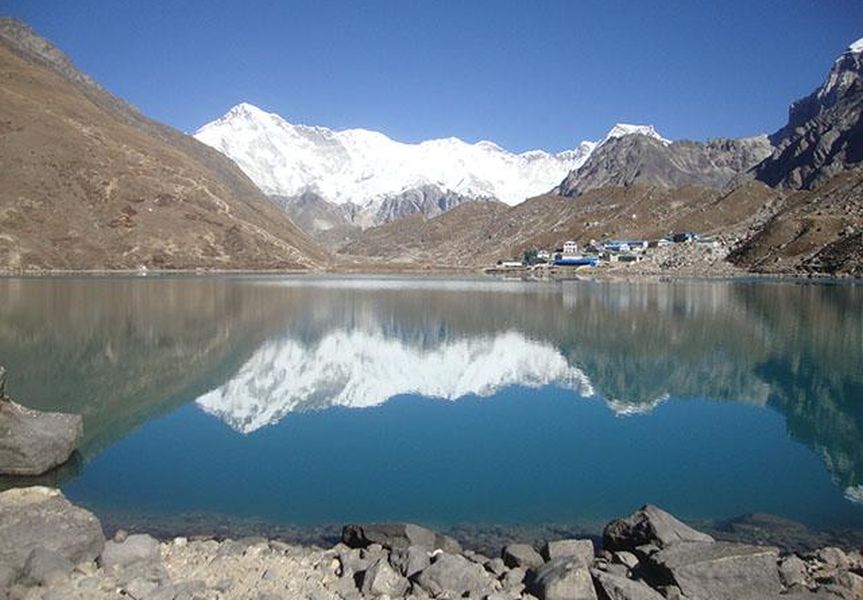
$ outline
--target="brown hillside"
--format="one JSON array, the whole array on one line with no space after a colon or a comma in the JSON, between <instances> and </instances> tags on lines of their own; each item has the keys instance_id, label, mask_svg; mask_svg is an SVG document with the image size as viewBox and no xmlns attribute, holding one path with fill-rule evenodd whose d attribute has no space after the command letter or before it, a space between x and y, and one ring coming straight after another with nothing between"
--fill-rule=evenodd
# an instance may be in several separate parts
<instances>
[{"instance_id":1,"label":"brown hillside","mask_svg":"<svg viewBox=\"0 0 863 600\"><path fill-rule=\"evenodd\" d=\"M558 196L539 196L514 207L469 202L431 220L410 219L367 230L360 239L343 247L340 252L347 255L382 258L392 261L488 266L501 259L520 256L528 248L554 248L568 238L580 241L636 237L656 238L675 231L692 230L733 239L745 235L747 229L766 219L781 194L759 183L748 183L734 191L724 193L692 186L671 190L653 187L611 187L592 190L575 199Z\"/></svg>"},{"instance_id":2,"label":"brown hillside","mask_svg":"<svg viewBox=\"0 0 863 600\"><path fill-rule=\"evenodd\" d=\"M58 50L17 21L0 18L0 270L72 269L97 270L148 268L294 269L311 267L326 262L326 254L261 194L251 181L228 159L186 135L148 119L74 69Z\"/></svg>"},{"instance_id":3,"label":"brown hillside","mask_svg":"<svg viewBox=\"0 0 863 600\"><path fill-rule=\"evenodd\" d=\"M858 168L835 176L813 191L802 191L791 194L772 218L750 238L740 245L729 257L732 262L755 272L829 274L863 277L863 169Z\"/></svg>"}]
</instances>

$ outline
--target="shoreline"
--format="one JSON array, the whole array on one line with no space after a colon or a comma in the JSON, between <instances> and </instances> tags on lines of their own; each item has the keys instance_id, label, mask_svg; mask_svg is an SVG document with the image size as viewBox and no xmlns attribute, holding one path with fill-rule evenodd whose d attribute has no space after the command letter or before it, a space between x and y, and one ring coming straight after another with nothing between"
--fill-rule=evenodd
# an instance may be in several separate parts
<instances>
[{"instance_id":1,"label":"shoreline","mask_svg":"<svg viewBox=\"0 0 863 600\"><path fill-rule=\"evenodd\" d=\"M557 531L538 541L511 541L486 551L467 547L454 537L409 523L344 524L338 538L326 544L298 545L265 535L218 539L204 536L177 536L161 541L146 534L117 530L106 539L103 525L92 513L67 501L57 489L30 487L0 492L0 599L30 600L51 598L90 599L127 597L158 600L242 598L335 598L357 600L364 598L483 598L489 600L592 600L606 598L650 600L696 598L741 599L825 597L858 598L863 591L863 556L858 549L846 551L829 545L806 551L789 552L757 540L742 543L726 541L684 523L656 506L646 505L630 515L607 523L599 536L588 537Z\"/></svg>"},{"instance_id":2,"label":"shoreline","mask_svg":"<svg viewBox=\"0 0 863 600\"><path fill-rule=\"evenodd\" d=\"M601 267L590 270L559 271L545 276L538 276L529 269L460 268L426 267L406 268L400 267L391 269L362 268L358 269L270 270L224 269L166 269L143 272L136 270L78 270L64 269L42 270L0 270L0 279L63 279L67 278L100 279L220 278L287 277L307 278L324 277L392 277L445 279L450 278L483 279L503 281L518 280L525 282L540 282L587 281L621 283L670 283L684 281L738 282L743 281L781 283L863 285L863 278L844 275L834 275L807 273L717 272L662 271L614 268L609 270Z\"/></svg>"}]
</instances>

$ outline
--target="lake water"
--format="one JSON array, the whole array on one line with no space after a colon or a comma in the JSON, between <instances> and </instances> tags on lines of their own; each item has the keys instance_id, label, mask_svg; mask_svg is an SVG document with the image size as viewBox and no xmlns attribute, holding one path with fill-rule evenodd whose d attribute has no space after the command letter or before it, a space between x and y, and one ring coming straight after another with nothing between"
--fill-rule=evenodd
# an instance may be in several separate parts
<instances>
[{"instance_id":1,"label":"lake water","mask_svg":"<svg viewBox=\"0 0 863 600\"><path fill-rule=\"evenodd\" d=\"M409 520L444 529L552 524L597 532L603 523L650 501L692 521L724 520L755 511L780 515L819 529L863 528L863 287L754 282L618 283L577 282L537 283L477 280L274 277L194 278L0 279L0 362L9 368L9 395L32 407L83 413L86 431L79 461L51 476L72 500L92 508L101 518L149 526L205 517L305 528L368 520Z\"/></svg>"}]
</instances>

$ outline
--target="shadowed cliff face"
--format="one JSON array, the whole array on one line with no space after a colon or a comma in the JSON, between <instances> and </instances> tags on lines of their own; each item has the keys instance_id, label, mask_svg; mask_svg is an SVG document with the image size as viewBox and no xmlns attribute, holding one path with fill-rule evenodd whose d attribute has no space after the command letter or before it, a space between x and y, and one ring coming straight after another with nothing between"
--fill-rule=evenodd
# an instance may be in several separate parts
<instances>
[{"instance_id":1,"label":"shadowed cliff face","mask_svg":"<svg viewBox=\"0 0 863 600\"><path fill-rule=\"evenodd\" d=\"M572 391L573 397L601 402L618 415L648 413L667 400L705 399L768 406L786 415L789 433L821 454L838 485L852 490L863 482L863 417L859 405L863 364L863 294L861 288L737 283L539 285L497 282L341 279L0 280L0 362L9 367L9 394L31 407L82 412L85 417L85 460L155 416L192 401L240 432L251 433L302 411L378 405L405 393L455 401L470 396L491 396L512 385L527 388L550 385Z\"/></svg>"}]
</instances>

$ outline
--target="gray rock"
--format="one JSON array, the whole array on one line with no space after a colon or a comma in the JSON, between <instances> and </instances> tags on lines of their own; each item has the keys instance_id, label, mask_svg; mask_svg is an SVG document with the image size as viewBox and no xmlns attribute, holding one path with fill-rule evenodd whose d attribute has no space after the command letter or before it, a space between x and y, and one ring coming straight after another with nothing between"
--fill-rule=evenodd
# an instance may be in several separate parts
<instances>
[{"instance_id":1,"label":"gray rock","mask_svg":"<svg viewBox=\"0 0 863 600\"><path fill-rule=\"evenodd\" d=\"M456 540L436 533L426 528L410 523L370 523L372 524L350 525L344 526L342 532L342 542L353 548L364 548L374 544L379 544L386 549L405 548L412 546L421 546L430 550L441 549L446 552L461 553L461 548Z\"/></svg>"},{"instance_id":2,"label":"gray rock","mask_svg":"<svg viewBox=\"0 0 863 600\"><path fill-rule=\"evenodd\" d=\"M786 587L791 587L795 585L806 586L807 582L806 571L806 566L803 560L797 556L792 554L783 558L779 563L779 573L781 583Z\"/></svg>"},{"instance_id":3,"label":"gray rock","mask_svg":"<svg viewBox=\"0 0 863 600\"><path fill-rule=\"evenodd\" d=\"M83 421L80 415L34 411L7 399L0 401L0 474L31 476L40 475L66 462L78 447L83 431Z\"/></svg>"},{"instance_id":4,"label":"gray rock","mask_svg":"<svg viewBox=\"0 0 863 600\"><path fill-rule=\"evenodd\" d=\"M777 566L778 548L754 546L724 542L678 542L652 555L648 560L654 577L658 579L657 583L677 585L686 597L707 600L752 600L768 598L780 593L782 589Z\"/></svg>"},{"instance_id":5,"label":"gray rock","mask_svg":"<svg viewBox=\"0 0 863 600\"><path fill-rule=\"evenodd\" d=\"M608 140L599 146L583 165L570 173L554 191L565 196L578 196L592 189L611 186L628 186L636 184L672 188L690 185L722 189L770 155L773 149L767 136L736 139L715 139L705 143L683 140L668 144L647 135L634 134Z\"/></svg>"},{"instance_id":6,"label":"gray rock","mask_svg":"<svg viewBox=\"0 0 863 600\"><path fill-rule=\"evenodd\" d=\"M542 556L547 560L564 557L577 557L581 558L585 565L590 565L593 561L595 557L593 544L591 540L583 539L567 539L547 542L542 549Z\"/></svg>"},{"instance_id":7,"label":"gray rock","mask_svg":"<svg viewBox=\"0 0 863 600\"><path fill-rule=\"evenodd\" d=\"M386 595L394 598L403 596L409 587L408 580L395 571L383 557L366 570L363 579L361 590L364 596L377 596Z\"/></svg>"},{"instance_id":8,"label":"gray rock","mask_svg":"<svg viewBox=\"0 0 863 600\"><path fill-rule=\"evenodd\" d=\"M101 553L105 542L101 524L93 514L68 502L59 490L41 487L11 489L0 493L0 566L4 567L7 573L12 572L15 579L20 575L33 549L40 548L55 552L73 564L94 559Z\"/></svg>"},{"instance_id":9,"label":"gray rock","mask_svg":"<svg viewBox=\"0 0 863 600\"><path fill-rule=\"evenodd\" d=\"M352 577L356 573L364 571L372 564L372 560L363 557L361 549L349 549L341 552L338 556L341 566L342 576Z\"/></svg>"},{"instance_id":10,"label":"gray rock","mask_svg":"<svg viewBox=\"0 0 863 600\"><path fill-rule=\"evenodd\" d=\"M431 561L428 550L419 546L410 546L405 549L397 549L392 551L389 556L389 560L391 565L404 576L409 578L423 570L430 565Z\"/></svg>"},{"instance_id":11,"label":"gray rock","mask_svg":"<svg viewBox=\"0 0 863 600\"><path fill-rule=\"evenodd\" d=\"M50 585L59 581L68 576L75 567L68 559L56 552L42 548L35 548L30 554L24 566L22 580L27 585Z\"/></svg>"},{"instance_id":12,"label":"gray rock","mask_svg":"<svg viewBox=\"0 0 863 600\"><path fill-rule=\"evenodd\" d=\"M504 574L508 570L502 558L497 557L492 559L491 559L484 564L485 568L496 577L499 577Z\"/></svg>"},{"instance_id":13,"label":"gray rock","mask_svg":"<svg viewBox=\"0 0 863 600\"><path fill-rule=\"evenodd\" d=\"M599 596L608 600L665 600L662 595L645 584L625 577L612 574L594 569L591 573L594 579L596 588L599 592Z\"/></svg>"},{"instance_id":14,"label":"gray rock","mask_svg":"<svg viewBox=\"0 0 863 600\"><path fill-rule=\"evenodd\" d=\"M500 580L505 590L523 589L523 585L527 572L525 568L521 567L516 567L506 572Z\"/></svg>"},{"instance_id":15,"label":"gray rock","mask_svg":"<svg viewBox=\"0 0 863 600\"><path fill-rule=\"evenodd\" d=\"M147 534L134 534L127 537L121 544L112 540L107 542L101 555L100 560L103 567L109 567L117 565L124 566L141 561L151 562L161 560L159 542Z\"/></svg>"},{"instance_id":16,"label":"gray rock","mask_svg":"<svg viewBox=\"0 0 863 600\"><path fill-rule=\"evenodd\" d=\"M713 538L686 525L670 514L653 505L646 505L628 517L611 522L605 528L603 534L603 545L605 549L613 551L618 550L633 551L640 546L651 544L661 548L680 542L714 542Z\"/></svg>"},{"instance_id":17,"label":"gray rock","mask_svg":"<svg viewBox=\"0 0 863 600\"><path fill-rule=\"evenodd\" d=\"M6 398L5 388L6 384L6 380L7 376L5 367L0 364L0 401L5 400Z\"/></svg>"},{"instance_id":18,"label":"gray rock","mask_svg":"<svg viewBox=\"0 0 863 600\"><path fill-rule=\"evenodd\" d=\"M503 548L501 557L508 568L523 567L528 569L538 567L544 563L543 557L531 546L527 544L515 544L510 544Z\"/></svg>"},{"instance_id":19,"label":"gray rock","mask_svg":"<svg viewBox=\"0 0 863 600\"><path fill-rule=\"evenodd\" d=\"M848 557L841 549L834 547L826 547L818 550L815 554L816 558L828 566L840 569L846 569L851 565Z\"/></svg>"},{"instance_id":20,"label":"gray rock","mask_svg":"<svg viewBox=\"0 0 863 600\"><path fill-rule=\"evenodd\" d=\"M588 566L584 565L578 557L564 557L551 560L538 569L528 585L528 590L541 600L597 600L597 595Z\"/></svg>"},{"instance_id":21,"label":"gray rock","mask_svg":"<svg viewBox=\"0 0 863 600\"><path fill-rule=\"evenodd\" d=\"M484 596L496 590L496 581L479 565L459 555L443 553L438 555L432 564L418 575L415 580L420 586L433 596L448 592L460 597L466 594L477 596Z\"/></svg>"},{"instance_id":22,"label":"gray rock","mask_svg":"<svg viewBox=\"0 0 863 600\"><path fill-rule=\"evenodd\" d=\"M863 596L863 577L854 573L848 572L838 572L822 585L820 588L843 600L860 600Z\"/></svg>"},{"instance_id":23,"label":"gray rock","mask_svg":"<svg viewBox=\"0 0 863 600\"><path fill-rule=\"evenodd\" d=\"M639 560L633 553L625 551L618 551L613 554L613 560L618 563L625 565L629 569L633 569L639 564Z\"/></svg>"}]
</instances>

